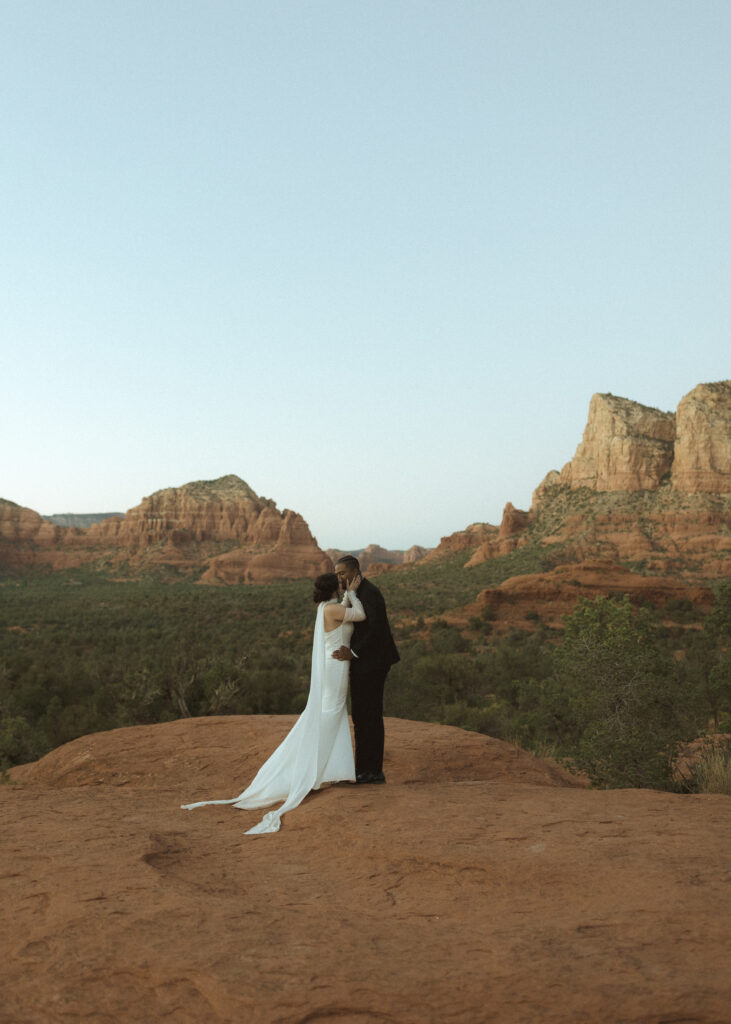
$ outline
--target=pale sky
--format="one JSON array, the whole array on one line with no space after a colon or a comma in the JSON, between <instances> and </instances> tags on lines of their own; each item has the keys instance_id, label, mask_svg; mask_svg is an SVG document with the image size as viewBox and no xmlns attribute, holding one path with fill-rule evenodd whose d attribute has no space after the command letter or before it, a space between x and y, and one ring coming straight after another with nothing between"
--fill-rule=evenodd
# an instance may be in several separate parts
<instances>
[{"instance_id":1,"label":"pale sky","mask_svg":"<svg viewBox=\"0 0 731 1024\"><path fill-rule=\"evenodd\" d=\"M124 511L157 489L235 472L255 491L303 514L322 547L430 545L475 521L499 522L505 501L524 508L545 473L568 462L581 438L592 393L610 392L670 411L696 384L730 377L731 4L726 0L271 0L0 0L0 334L2 345L0 496L44 513Z\"/></svg>"}]
</instances>

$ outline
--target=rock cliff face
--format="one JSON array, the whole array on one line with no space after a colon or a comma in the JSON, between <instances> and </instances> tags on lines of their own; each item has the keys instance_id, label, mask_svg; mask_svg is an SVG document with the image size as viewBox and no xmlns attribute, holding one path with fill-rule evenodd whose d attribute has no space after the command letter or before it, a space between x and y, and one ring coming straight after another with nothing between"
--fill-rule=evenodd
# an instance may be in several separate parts
<instances>
[{"instance_id":1,"label":"rock cliff face","mask_svg":"<svg viewBox=\"0 0 731 1024\"><path fill-rule=\"evenodd\" d=\"M532 544L546 548L546 561L554 565L592 560L635 563L646 573L681 575L693 581L731 576L731 381L699 385L681 400L676 414L662 412L612 395L595 395L591 400L587 425L573 460L559 472L552 469L535 490L530 511L521 511L507 503L499 531L488 524L475 524L443 541L429 557L435 559L461 549L474 549L468 567Z\"/></svg>"},{"instance_id":2,"label":"rock cliff face","mask_svg":"<svg viewBox=\"0 0 731 1024\"><path fill-rule=\"evenodd\" d=\"M254 541L213 558L201 578L202 583L228 584L241 582L252 583L269 582L276 579L287 579L316 576L333 570L332 560L318 548L304 519L296 513L287 509L275 523L271 513L277 510L267 510L264 522L256 521L253 532Z\"/></svg>"},{"instance_id":3,"label":"rock cliff face","mask_svg":"<svg viewBox=\"0 0 731 1024\"><path fill-rule=\"evenodd\" d=\"M731 380L699 385L680 401L676 414L662 412L613 395L597 394L591 400L587 425L574 457L561 471L560 482L572 488L587 487L597 491L621 491L654 490L669 476L674 490L689 493L729 493L731 489Z\"/></svg>"},{"instance_id":4,"label":"rock cliff face","mask_svg":"<svg viewBox=\"0 0 731 1024\"><path fill-rule=\"evenodd\" d=\"M587 487L599 491L630 491L656 488L672 466L675 431L675 416L671 413L664 413L628 400L607 394L595 394L591 400L588 419L583 438L572 461L563 468L560 478L562 483L574 488Z\"/></svg>"},{"instance_id":5,"label":"rock cliff face","mask_svg":"<svg viewBox=\"0 0 731 1024\"><path fill-rule=\"evenodd\" d=\"M53 569L64 569L80 564L72 549L75 543L84 544L84 532L78 529L61 527L46 521L35 511L4 499L0 499L0 567L17 571L36 565L44 565Z\"/></svg>"},{"instance_id":6,"label":"rock cliff face","mask_svg":"<svg viewBox=\"0 0 731 1024\"><path fill-rule=\"evenodd\" d=\"M489 523L475 523L462 530L441 538L439 545L435 548L425 557L426 561L438 560L446 555L455 554L461 551L487 545L498 540L499 528Z\"/></svg>"},{"instance_id":7,"label":"rock cliff face","mask_svg":"<svg viewBox=\"0 0 731 1024\"><path fill-rule=\"evenodd\" d=\"M212 481L199 481L176 488L167 488L156 492L128 511L122 519L105 520L90 527L88 535L91 542L109 540L132 549L144 549L163 543L179 547L212 541L272 545L277 542L282 524L282 515L272 500L259 498L244 481L232 475Z\"/></svg>"},{"instance_id":8,"label":"rock cliff face","mask_svg":"<svg viewBox=\"0 0 731 1024\"><path fill-rule=\"evenodd\" d=\"M201 583L265 582L273 579L309 577L332 568L331 560L319 548L302 517L288 509L281 513L272 500L261 498L239 477L231 475L212 481L200 481L155 492L121 517L103 519L84 530L51 524L36 513L6 501L0 501L0 567L17 570L36 564L54 569L94 564L112 568L128 562L135 571L155 566L171 566L192 576L203 570Z\"/></svg>"},{"instance_id":9,"label":"rock cliff face","mask_svg":"<svg viewBox=\"0 0 731 1024\"><path fill-rule=\"evenodd\" d=\"M530 524L530 513L516 508L509 501L504 508L501 524L495 535L491 535L479 545L471 559L467 562L467 566L473 566L485 561L508 553L514 550L519 546L521 533Z\"/></svg>"},{"instance_id":10,"label":"rock cliff face","mask_svg":"<svg viewBox=\"0 0 731 1024\"><path fill-rule=\"evenodd\" d=\"M701 492L731 493L731 381L717 383L700 385L683 398L678 407L676 419L676 435L672 473L672 485L678 491L697 493Z\"/></svg>"}]
</instances>

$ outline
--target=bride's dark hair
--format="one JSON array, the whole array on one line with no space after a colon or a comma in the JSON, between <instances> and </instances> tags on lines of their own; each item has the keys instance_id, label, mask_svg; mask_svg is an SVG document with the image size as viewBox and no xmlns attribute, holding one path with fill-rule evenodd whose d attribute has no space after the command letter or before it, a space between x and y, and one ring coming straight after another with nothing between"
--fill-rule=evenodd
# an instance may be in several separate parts
<instances>
[{"instance_id":1,"label":"bride's dark hair","mask_svg":"<svg viewBox=\"0 0 731 1024\"><path fill-rule=\"evenodd\" d=\"M314 581L313 600L316 604L328 600L333 597L338 590L339 583L337 575L333 573L326 573L318 576Z\"/></svg>"}]
</instances>

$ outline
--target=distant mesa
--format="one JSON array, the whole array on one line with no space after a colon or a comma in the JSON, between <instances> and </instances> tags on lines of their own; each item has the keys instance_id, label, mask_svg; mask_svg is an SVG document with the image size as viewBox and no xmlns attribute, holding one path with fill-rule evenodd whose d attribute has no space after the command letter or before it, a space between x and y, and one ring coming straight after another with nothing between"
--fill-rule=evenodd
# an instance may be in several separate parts
<instances>
[{"instance_id":1,"label":"distant mesa","mask_svg":"<svg viewBox=\"0 0 731 1024\"><path fill-rule=\"evenodd\" d=\"M83 565L114 571L127 564L132 574L166 567L206 583L218 584L267 582L278 579L309 577L332 568L332 561L318 546L302 516L289 510L279 511L271 499L258 497L248 484L233 474L209 481L196 481L182 486L159 490L120 517L104 516L83 529L79 524L60 525L49 521L31 510L0 499L0 567L17 571L34 566L44 566L51 569L67 569Z\"/></svg>"},{"instance_id":2,"label":"distant mesa","mask_svg":"<svg viewBox=\"0 0 731 1024\"><path fill-rule=\"evenodd\" d=\"M41 517L46 521L59 526L86 529L93 524L109 518L123 518L124 512L108 512L106 513L98 513L78 514L70 513L47 515Z\"/></svg>"},{"instance_id":3,"label":"distant mesa","mask_svg":"<svg viewBox=\"0 0 731 1024\"><path fill-rule=\"evenodd\" d=\"M415 545L406 550L400 549L386 549L376 544L371 544L364 548L347 551L339 549L327 549L327 553L335 564L344 554L350 554L357 557L362 570L400 565L411 564L421 560L431 549Z\"/></svg>"}]
</instances>

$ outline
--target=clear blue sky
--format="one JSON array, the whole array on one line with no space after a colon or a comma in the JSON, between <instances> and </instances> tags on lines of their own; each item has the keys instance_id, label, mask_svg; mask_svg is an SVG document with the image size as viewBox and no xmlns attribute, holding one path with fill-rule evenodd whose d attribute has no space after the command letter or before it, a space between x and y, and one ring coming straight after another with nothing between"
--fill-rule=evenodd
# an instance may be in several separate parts
<instances>
[{"instance_id":1,"label":"clear blue sky","mask_svg":"<svg viewBox=\"0 0 731 1024\"><path fill-rule=\"evenodd\" d=\"M159 488L236 472L259 493L303 514L322 546L429 545L474 521L498 522L506 500L524 508L545 473L568 462L581 438L591 394L608 391L668 410L698 383L731 377L731 4L726 0L293 0L262 2L223 0L0 0L0 326L2 349L0 495L43 513L125 510Z\"/></svg>"}]
</instances>

